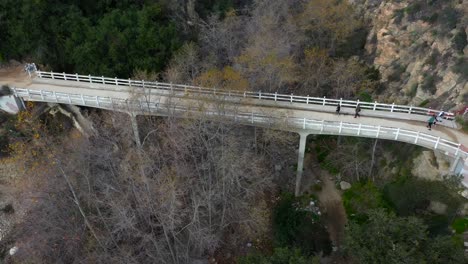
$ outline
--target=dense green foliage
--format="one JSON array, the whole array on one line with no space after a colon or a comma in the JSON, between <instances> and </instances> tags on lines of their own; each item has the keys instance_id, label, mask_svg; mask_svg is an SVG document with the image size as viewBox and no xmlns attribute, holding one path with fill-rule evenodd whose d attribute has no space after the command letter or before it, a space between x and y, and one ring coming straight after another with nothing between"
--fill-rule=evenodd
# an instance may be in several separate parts
<instances>
[{"instance_id":1,"label":"dense green foliage","mask_svg":"<svg viewBox=\"0 0 468 264\"><path fill-rule=\"evenodd\" d=\"M0 30L2 37L0 44L0 58L7 59L28 59L32 61L50 66L54 71L78 72L84 74L90 74L111 76L128 77L137 69L144 69L157 72L162 70L174 51L181 45L181 37L174 24L168 17L168 12L161 3L146 3L140 0L138 5L133 1L84 1L78 3L71 1L31 1L27 0L17 1L8 0L0 2Z\"/></svg>"},{"instance_id":2,"label":"dense green foliage","mask_svg":"<svg viewBox=\"0 0 468 264\"><path fill-rule=\"evenodd\" d=\"M427 234L426 227L421 220L415 217L398 217L381 209L369 211L369 219L366 223L360 224L351 222L347 230L346 244L349 251L360 263L464 263L464 258L461 243L455 242L448 236L440 236L430 239Z\"/></svg>"},{"instance_id":3,"label":"dense green foliage","mask_svg":"<svg viewBox=\"0 0 468 264\"><path fill-rule=\"evenodd\" d=\"M460 199L453 194L445 185L435 181L431 181L410 177L412 178L404 178L396 182L387 185L384 191L385 197L392 205L395 209L398 215L406 216L415 215L426 209L431 201L438 201L447 205L447 216L454 216L457 212L461 203Z\"/></svg>"},{"instance_id":4,"label":"dense green foliage","mask_svg":"<svg viewBox=\"0 0 468 264\"><path fill-rule=\"evenodd\" d=\"M464 263L462 243L459 236L453 234L449 229L450 225L459 233L466 229L466 219L460 218L454 221L461 204L461 200L447 184L410 177L401 177L396 181L385 185L383 191L370 182L357 182L343 194L343 202L350 221L347 229L345 243L347 252L361 263ZM434 201L438 202L445 207L445 212L435 213L430 205Z\"/></svg>"},{"instance_id":5,"label":"dense green foliage","mask_svg":"<svg viewBox=\"0 0 468 264\"><path fill-rule=\"evenodd\" d=\"M295 248L275 248L273 254L270 256L259 254L251 254L247 256L240 258L238 262L240 264L289 264L287 263L294 264L311 264L320 263L318 259L311 258L304 256L299 249Z\"/></svg>"},{"instance_id":6,"label":"dense green foliage","mask_svg":"<svg viewBox=\"0 0 468 264\"><path fill-rule=\"evenodd\" d=\"M343 204L345 208L348 218L359 223L365 222L367 219L367 214L370 210L380 208L388 207L384 199L381 191L371 182L367 181L368 182L360 182L353 184L351 188L345 191L343 195Z\"/></svg>"},{"instance_id":7,"label":"dense green foliage","mask_svg":"<svg viewBox=\"0 0 468 264\"><path fill-rule=\"evenodd\" d=\"M275 231L275 241L279 247L295 247L300 249L305 255L312 255L321 251L327 256L331 251L331 244L328 233L324 227L318 222L313 219L313 215L312 213L302 209L298 203L299 199L295 198L291 193L284 193L274 211L274 220L273 227Z\"/></svg>"},{"instance_id":8,"label":"dense green foliage","mask_svg":"<svg viewBox=\"0 0 468 264\"><path fill-rule=\"evenodd\" d=\"M458 218L452 223L452 227L456 232L457 234L461 234L467 230L468 230L468 219L466 218Z\"/></svg>"}]
</instances>

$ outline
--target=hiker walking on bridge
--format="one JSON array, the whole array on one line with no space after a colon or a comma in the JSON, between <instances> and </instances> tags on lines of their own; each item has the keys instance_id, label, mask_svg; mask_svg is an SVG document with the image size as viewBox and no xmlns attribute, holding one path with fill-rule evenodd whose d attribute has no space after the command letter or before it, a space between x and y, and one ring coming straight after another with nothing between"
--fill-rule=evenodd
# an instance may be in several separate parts
<instances>
[{"instance_id":1,"label":"hiker walking on bridge","mask_svg":"<svg viewBox=\"0 0 468 264\"><path fill-rule=\"evenodd\" d=\"M436 119L436 115L434 115L436 114L432 115L430 119L428 121L428 126L427 124L428 130L431 130L431 126L435 123Z\"/></svg>"},{"instance_id":2,"label":"hiker walking on bridge","mask_svg":"<svg viewBox=\"0 0 468 264\"><path fill-rule=\"evenodd\" d=\"M359 111L360 113L361 109L359 104L358 103L355 110L355 114L354 118L359 117L360 117Z\"/></svg>"},{"instance_id":3,"label":"hiker walking on bridge","mask_svg":"<svg viewBox=\"0 0 468 264\"><path fill-rule=\"evenodd\" d=\"M445 112L442 110L437 116L436 121L438 122L442 122L443 117L445 116Z\"/></svg>"},{"instance_id":4,"label":"hiker walking on bridge","mask_svg":"<svg viewBox=\"0 0 468 264\"><path fill-rule=\"evenodd\" d=\"M336 113L339 115L340 115L340 111L341 107L340 104L338 104L336 109Z\"/></svg>"}]
</instances>

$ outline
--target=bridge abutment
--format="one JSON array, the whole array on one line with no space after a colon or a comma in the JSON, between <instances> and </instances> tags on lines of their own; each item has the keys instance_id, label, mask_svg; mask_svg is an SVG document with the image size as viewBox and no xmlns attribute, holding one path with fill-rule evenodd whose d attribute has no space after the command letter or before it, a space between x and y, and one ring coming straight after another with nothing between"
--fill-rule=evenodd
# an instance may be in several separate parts
<instances>
[{"instance_id":1,"label":"bridge abutment","mask_svg":"<svg viewBox=\"0 0 468 264\"><path fill-rule=\"evenodd\" d=\"M301 180L302 178L304 163L305 150L308 133L300 132L299 135L300 135L300 139L298 153L298 158L297 169L296 178L295 195L296 197L300 195Z\"/></svg>"}]
</instances>

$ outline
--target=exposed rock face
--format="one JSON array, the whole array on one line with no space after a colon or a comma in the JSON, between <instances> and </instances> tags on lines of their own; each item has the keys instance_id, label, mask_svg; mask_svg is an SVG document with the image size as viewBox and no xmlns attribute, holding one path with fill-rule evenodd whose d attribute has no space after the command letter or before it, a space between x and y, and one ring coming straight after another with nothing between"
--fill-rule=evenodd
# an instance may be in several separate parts
<instances>
[{"instance_id":1,"label":"exposed rock face","mask_svg":"<svg viewBox=\"0 0 468 264\"><path fill-rule=\"evenodd\" d=\"M370 26L367 42L365 47L369 61L375 65L379 70L386 88L381 95L380 101L407 103L417 105L426 100L430 101L428 106L447 110L458 109L464 105L468 104L468 88L467 79L468 63L465 55L468 51L466 43L468 24L468 0L448 0L444 1L428 0L349 0L360 10Z\"/></svg>"},{"instance_id":2,"label":"exposed rock face","mask_svg":"<svg viewBox=\"0 0 468 264\"><path fill-rule=\"evenodd\" d=\"M419 156L414 159L414 166L412 170L412 174L418 177L430 180L442 180L444 176L450 174L450 164L447 160L447 157L443 154L439 153L435 153L434 151L428 150L422 152Z\"/></svg>"}]
</instances>

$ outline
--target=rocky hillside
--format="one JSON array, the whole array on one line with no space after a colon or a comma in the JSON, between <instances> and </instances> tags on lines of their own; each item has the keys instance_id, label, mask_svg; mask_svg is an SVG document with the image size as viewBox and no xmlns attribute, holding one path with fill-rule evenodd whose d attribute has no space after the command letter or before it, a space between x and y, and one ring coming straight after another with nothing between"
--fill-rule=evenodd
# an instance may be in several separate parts
<instances>
[{"instance_id":1,"label":"rocky hillside","mask_svg":"<svg viewBox=\"0 0 468 264\"><path fill-rule=\"evenodd\" d=\"M386 101L422 105L449 110L461 109L468 101L468 63L466 58L467 50L468 0L350 0L362 12L370 27L366 45L366 51L367 59L379 69L385 89L382 88L380 101Z\"/></svg>"}]
</instances>

